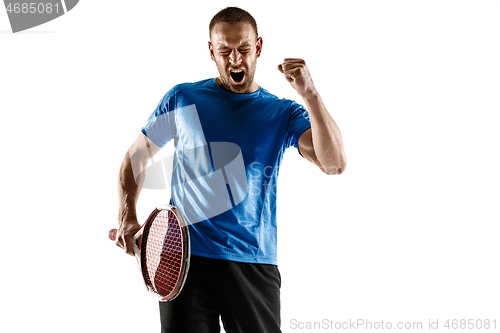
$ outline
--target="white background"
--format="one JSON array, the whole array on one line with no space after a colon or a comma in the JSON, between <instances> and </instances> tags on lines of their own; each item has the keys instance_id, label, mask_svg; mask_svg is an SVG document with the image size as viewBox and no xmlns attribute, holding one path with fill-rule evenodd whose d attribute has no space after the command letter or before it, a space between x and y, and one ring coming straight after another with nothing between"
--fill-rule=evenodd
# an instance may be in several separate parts
<instances>
[{"instance_id":1,"label":"white background","mask_svg":"<svg viewBox=\"0 0 500 333\"><path fill-rule=\"evenodd\" d=\"M443 325L446 319L495 319L500 330L499 208L500 190L499 128L500 98L500 2L496 0L443 1L244 1L82 1L69 13L53 21L19 34L11 34L6 12L0 9L0 90L2 205L1 331L6 332L159 332L157 303L144 290L134 258L125 255L107 239L108 230L117 225L117 172L124 154L165 92L177 83L201 80L218 74L207 50L208 22L217 11L229 5L241 6L255 16L264 42L255 80L273 94L303 102L275 67L286 57L304 57L327 107L342 130L348 162L347 172L339 176L326 176L292 150L285 154L278 193L279 259L282 278L282 331L295 331L290 322L369 320L375 322L421 321L426 329L429 318ZM144 191L139 203L139 217L144 220L152 207L170 199L165 191Z\"/></svg>"}]
</instances>

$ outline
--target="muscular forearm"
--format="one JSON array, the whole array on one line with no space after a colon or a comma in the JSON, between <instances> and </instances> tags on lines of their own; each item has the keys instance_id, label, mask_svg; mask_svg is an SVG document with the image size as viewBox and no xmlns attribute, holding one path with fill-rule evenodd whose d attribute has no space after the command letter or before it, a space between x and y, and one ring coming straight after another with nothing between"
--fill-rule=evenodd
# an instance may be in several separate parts
<instances>
[{"instance_id":1,"label":"muscular forearm","mask_svg":"<svg viewBox=\"0 0 500 333\"><path fill-rule=\"evenodd\" d=\"M346 160L341 133L339 128L334 120L324 105L320 96L316 91L303 96L309 115L311 123L312 144L317 161L318 166L327 174L340 174L345 170L346 164Z\"/></svg>"},{"instance_id":2,"label":"muscular forearm","mask_svg":"<svg viewBox=\"0 0 500 333\"><path fill-rule=\"evenodd\" d=\"M136 204L138 200L145 177L145 169L150 160L160 149L152 143L141 133L125 155L119 173L118 187L119 203L119 221L120 225L129 221L137 221L136 208Z\"/></svg>"},{"instance_id":3,"label":"muscular forearm","mask_svg":"<svg viewBox=\"0 0 500 333\"><path fill-rule=\"evenodd\" d=\"M283 73L286 79L304 100L308 111L311 122L311 132L305 131L299 141L299 147L303 156L319 167L324 172L328 174L341 174L345 169L346 165L346 161L342 139L340 131L337 125L325 107L320 96L317 91L311 77L308 67L303 59L285 58L283 63L278 66L278 70Z\"/></svg>"},{"instance_id":4,"label":"muscular forearm","mask_svg":"<svg viewBox=\"0 0 500 333\"><path fill-rule=\"evenodd\" d=\"M148 163L151 158L160 148L152 145L148 139L141 133L134 143L126 153L119 172L118 187L119 204L118 223L119 225L116 244L120 247L124 248L127 253L133 255L132 244L133 235L141 228L137 218L136 206L145 176L145 170Z\"/></svg>"},{"instance_id":5,"label":"muscular forearm","mask_svg":"<svg viewBox=\"0 0 500 333\"><path fill-rule=\"evenodd\" d=\"M136 208L137 201L140 193L141 187L137 185L134 175L132 164L129 153L127 152L122 163L119 173L118 188L119 203L118 224L119 224L116 241L116 245L124 249L127 254L134 255L132 242L133 236L140 228L140 226L137 219Z\"/></svg>"},{"instance_id":6,"label":"muscular forearm","mask_svg":"<svg viewBox=\"0 0 500 333\"><path fill-rule=\"evenodd\" d=\"M119 214L118 219L120 226L121 226L129 221L137 221L136 206L141 189L137 184L135 179L129 152L127 152L122 163L119 173L118 187L119 205Z\"/></svg>"}]
</instances>

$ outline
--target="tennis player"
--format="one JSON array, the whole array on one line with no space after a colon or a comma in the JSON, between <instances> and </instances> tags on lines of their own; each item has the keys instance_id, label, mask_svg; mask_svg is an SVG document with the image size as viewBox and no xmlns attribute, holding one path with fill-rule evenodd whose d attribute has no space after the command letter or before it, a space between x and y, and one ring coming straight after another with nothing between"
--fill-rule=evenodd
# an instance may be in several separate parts
<instances>
[{"instance_id":1,"label":"tennis player","mask_svg":"<svg viewBox=\"0 0 500 333\"><path fill-rule=\"evenodd\" d=\"M294 146L302 156L328 175L341 174L347 166L340 130L323 103L304 60L285 58L277 69L305 102L305 107L291 100L277 98L254 81L257 62L262 53L263 41L259 36L255 19L247 12L234 6L222 10L213 17L209 26L209 53L219 72L220 76L193 83L183 83L172 88L161 100L124 158L119 175L119 226L116 243L132 256L131 238L140 228L136 214L136 203L141 189L142 173L151 157L170 141L174 140L175 160L172 176L171 202L188 216L191 242L191 265L183 292L171 302L160 302L161 331L177 333L203 333L220 332L220 320L228 333L267 333L280 332L280 292L281 278L277 266L276 184L279 168L285 149ZM232 174L230 165L216 166L216 142L232 144L234 155L241 157L241 169L236 162L232 164L237 170ZM212 187L218 176L223 178L223 190Z\"/></svg>"}]
</instances>

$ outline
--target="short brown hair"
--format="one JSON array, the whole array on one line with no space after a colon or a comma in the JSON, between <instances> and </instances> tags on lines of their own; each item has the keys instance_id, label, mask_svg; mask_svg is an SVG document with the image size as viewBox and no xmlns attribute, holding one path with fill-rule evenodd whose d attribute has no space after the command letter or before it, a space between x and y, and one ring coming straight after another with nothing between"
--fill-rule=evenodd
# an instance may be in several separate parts
<instances>
[{"instance_id":1,"label":"short brown hair","mask_svg":"<svg viewBox=\"0 0 500 333\"><path fill-rule=\"evenodd\" d=\"M255 20L250 13L240 8L236 7L228 7L221 10L214 16L210 22L209 27L209 36L211 39L211 32L215 24L222 22L230 23L245 22L249 23L253 28L255 30L256 38L258 38L257 24Z\"/></svg>"}]
</instances>

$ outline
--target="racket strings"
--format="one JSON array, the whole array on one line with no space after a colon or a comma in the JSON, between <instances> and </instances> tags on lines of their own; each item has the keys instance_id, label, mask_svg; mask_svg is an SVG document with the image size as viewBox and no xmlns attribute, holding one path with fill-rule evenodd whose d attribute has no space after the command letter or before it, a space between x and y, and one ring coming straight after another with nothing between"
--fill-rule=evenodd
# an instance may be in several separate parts
<instances>
[{"instance_id":1,"label":"racket strings","mask_svg":"<svg viewBox=\"0 0 500 333\"><path fill-rule=\"evenodd\" d=\"M148 273L148 279L147 284L154 288L157 293L162 296L167 296L171 294L178 284L183 258L183 246L181 229L178 222L177 218L173 212L168 210L162 210L156 216L150 227L146 246L145 267Z\"/></svg>"}]
</instances>

